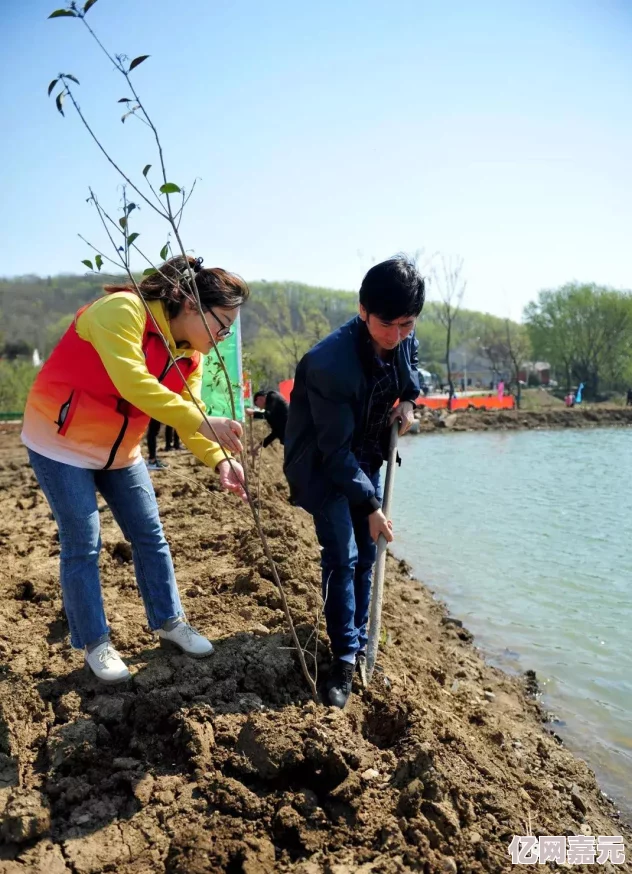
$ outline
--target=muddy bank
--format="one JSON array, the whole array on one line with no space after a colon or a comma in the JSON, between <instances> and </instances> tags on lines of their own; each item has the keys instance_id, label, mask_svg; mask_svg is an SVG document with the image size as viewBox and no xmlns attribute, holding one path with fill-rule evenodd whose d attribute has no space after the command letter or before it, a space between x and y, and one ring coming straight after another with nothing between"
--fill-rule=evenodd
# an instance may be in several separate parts
<instances>
[{"instance_id":1,"label":"muddy bank","mask_svg":"<svg viewBox=\"0 0 632 874\"><path fill-rule=\"evenodd\" d=\"M344 713L308 701L267 566L253 537L247 509L217 490L214 477L186 455L170 456L171 469L154 475L165 526L173 551L183 600L189 619L216 642L216 655L202 662L166 654L147 631L133 576L130 552L107 510L102 508L104 596L115 642L134 671L130 685L113 689L101 688L83 671L81 655L69 649L57 581L58 539L46 504L34 481L16 434L0 436L0 697L0 874L99 874L176 874L286 872L335 874L381 872L509 872L508 846L513 834L624 834L629 857L632 837L598 787L592 773L547 730L530 681L511 678L481 661L467 631L451 619L402 564L390 559L384 621L385 638L374 686L363 695L358 688ZM303 642L310 636L318 608L318 553L309 516L287 504L278 449L266 450L262 490L265 525ZM316 652L320 678L326 673L327 651L323 645Z\"/></svg>"},{"instance_id":2,"label":"muddy bank","mask_svg":"<svg viewBox=\"0 0 632 874\"><path fill-rule=\"evenodd\" d=\"M460 411L448 414L444 411L419 410L416 415L419 424L415 427L417 433L426 433L458 431L520 430L551 428L573 428L622 427L632 425L632 408L618 407L602 407L595 406L569 409L564 408L541 411L521 411L515 410L493 411L474 410Z\"/></svg>"}]
</instances>

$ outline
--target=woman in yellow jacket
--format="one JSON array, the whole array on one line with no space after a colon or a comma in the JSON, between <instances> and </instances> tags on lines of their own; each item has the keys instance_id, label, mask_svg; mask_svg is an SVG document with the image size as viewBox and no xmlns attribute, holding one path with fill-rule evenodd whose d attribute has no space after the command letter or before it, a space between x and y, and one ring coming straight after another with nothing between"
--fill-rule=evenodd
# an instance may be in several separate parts
<instances>
[{"instance_id":1,"label":"woman in yellow jacket","mask_svg":"<svg viewBox=\"0 0 632 874\"><path fill-rule=\"evenodd\" d=\"M34 471L58 524L61 547L61 589L73 647L84 650L86 663L102 682L121 682L131 677L128 669L112 645L104 611L98 565L101 544L97 491L103 496L132 548L136 577L151 629L159 635L160 644L199 658L212 654L213 645L186 622L178 593L170 551L162 530L154 489L139 448L150 417L174 427L189 450L206 465L218 470L221 486L244 498L242 469L236 461L229 463L192 399L200 397L202 357L213 348L202 317L198 312L187 277L193 268L205 318L217 343L231 334L231 326L250 291L242 279L219 268L202 269L200 259L173 258L141 282L140 290L154 319L132 286L106 286L107 295L81 309L40 371L27 400L22 435ZM228 418L210 418L216 437L228 452L241 452L241 426ZM165 346L165 339L176 363L175 367Z\"/></svg>"}]
</instances>

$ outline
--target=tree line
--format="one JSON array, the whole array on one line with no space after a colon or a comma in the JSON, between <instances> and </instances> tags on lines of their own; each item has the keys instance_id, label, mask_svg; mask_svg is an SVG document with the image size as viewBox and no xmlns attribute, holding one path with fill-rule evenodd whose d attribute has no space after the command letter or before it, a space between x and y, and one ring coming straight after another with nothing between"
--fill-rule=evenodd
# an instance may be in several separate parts
<instances>
[{"instance_id":1,"label":"tree line","mask_svg":"<svg viewBox=\"0 0 632 874\"><path fill-rule=\"evenodd\" d=\"M531 343L537 354L550 362L560 384L571 389L579 383L584 383L587 398L599 398L604 392L621 391L632 385L632 294L592 284L570 283L558 289L541 291L537 299L525 308L525 320Z\"/></svg>"},{"instance_id":2,"label":"tree line","mask_svg":"<svg viewBox=\"0 0 632 874\"><path fill-rule=\"evenodd\" d=\"M455 348L487 359L491 371L520 394L520 375L526 361L547 360L561 389L568 390L583 381L588 398L600 398L604 393L623 390L632 383L632 295L596 285L570 284L557 289L543 291L525 308L523 324L462 307L465 289L461 262L444 262L442 271L430 276L429 289L431 297L417 326L420 364L446 382L452 381L452 355ZM309 348L357 312L357 293L290 282L252 281L249 305L243 308L241 321L245 366L257 386L272 386L293 375L298 361ZM64 275L43 278L32 275L0 280L0 410L21 410L35 371L29 361L34 348L45 358L71 322L77 309L101 295L103 284L120 277Z\"/></svg>"}]
</instances>

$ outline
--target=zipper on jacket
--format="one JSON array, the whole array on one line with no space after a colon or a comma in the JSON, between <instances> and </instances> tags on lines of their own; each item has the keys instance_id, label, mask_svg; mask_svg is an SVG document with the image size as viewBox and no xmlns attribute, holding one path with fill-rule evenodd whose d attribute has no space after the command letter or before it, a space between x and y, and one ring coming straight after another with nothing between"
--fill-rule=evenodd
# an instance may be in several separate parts
<instances>
[{"instance_id":1,"label":"zipper on jacket","mask_svg":"<svg viewBox=\"0 0 632 874\"><path fill-rule=\"evenodd\" d=\"M129 422L129 417L127 412L123 412L121 408L122 400L117 404L117 410L123 417L123 423L116 439L112 446L108 460L103 470L109 469L113 463L117 452L124 438ZM174 363L170 358L166 364L158 379L159 383L163 380ZM187 358L187 356L180 356L175 359L176 362Z\"/></svg>"},{"instance_id":2,"label":"zipper on jacket","mask_svg":"<svg viewBox=\"0 0 632 874\"><path fill-rule=\"evenodd\" d=\"M117 452L124 438L128 426L129 418L127 412L123 412L121 408L122 398L117 404L117 410L123 417L123 423L118 435L112 446L106 465L103 467L103 471L109 469L113 463Z\"/></svg>"}]
</instances>

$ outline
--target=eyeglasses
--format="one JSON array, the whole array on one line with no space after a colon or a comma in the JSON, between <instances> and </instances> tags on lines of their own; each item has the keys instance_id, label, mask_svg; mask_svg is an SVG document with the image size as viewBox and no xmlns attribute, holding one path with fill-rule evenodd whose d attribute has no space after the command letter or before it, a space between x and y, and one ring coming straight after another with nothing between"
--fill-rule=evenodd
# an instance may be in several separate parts
<instances>
[{"instance_id":1,"label":"eyeglasses","mask_svg":"<svg viewBox=\"0 0 632 874\"><path fill-rule=\"evenodd\" d=\"M221 327L221 329L217 333L217 339L223 339L227 338L233 334L233 330L230 326L223 323L222 321L213 310L213 309L209 307L209 311L211 314Z\"/></svg>"}]
</instances>

